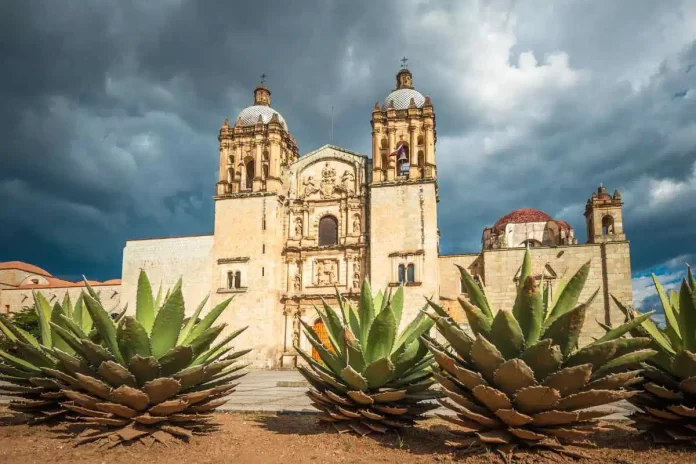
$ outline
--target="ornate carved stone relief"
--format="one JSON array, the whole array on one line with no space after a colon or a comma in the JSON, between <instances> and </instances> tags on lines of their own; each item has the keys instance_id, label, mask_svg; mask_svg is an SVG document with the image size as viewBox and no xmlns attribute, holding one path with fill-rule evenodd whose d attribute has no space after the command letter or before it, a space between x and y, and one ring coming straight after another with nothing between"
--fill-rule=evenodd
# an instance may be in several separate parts
<instances>
[{"instance_id":1,"label":"ornate carved stone relief","mask_svg":"<svg viewBox=\"0 0 696 464\"><path fill-rule=\"evenodd\" d=\"M314 284L317 286L331 286L338 283L339 275L339 261L336 259L323 259L315 261L315 275Z\"/></svg>"}]
</instances>

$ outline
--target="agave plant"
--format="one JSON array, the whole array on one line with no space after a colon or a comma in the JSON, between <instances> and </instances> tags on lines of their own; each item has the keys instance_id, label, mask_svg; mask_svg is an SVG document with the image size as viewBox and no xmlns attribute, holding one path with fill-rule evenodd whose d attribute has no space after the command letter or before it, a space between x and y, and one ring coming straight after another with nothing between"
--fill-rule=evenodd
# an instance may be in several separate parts
<instances>
[{"instance_id":1,"label":"agave plant","mask_svg":"<svg viewBox=\"0 0 696 464\"><path fill-rule=\"evenodd\" d=\"M113 445L134 440L166 442L174 438L189 438L194 430L203 428L211 411L226 402L225 396L233 392L245 366L234 362L250 350L235 352L227 345L246 328L235 331L214 344L227 325L212 326L229 303L229 299L216 306L202 319L198 318L207 300L203 301L184 326L184 303L180 283L176 286L160 308L153 299L150 282L142 270L138 281L136 315L123 317L117 327L99 301L88 294L83 294L84 304L102 340L101 344L93 343L81 328L64 316L50 322L51 328L65 345L52 349L53 354L60 362L59 369L47 368L42 369L54 377L67 399L60 406L77 414L79 419L98 430L81 435L77 444L107 438Z\"/></svg>"},{"instance_id":2,"label":"agave plant","mask_svg":"<svg viewBox=\"0 0 696 464\"><path fill-rule=\"evenodd\" d=\"M353 432L363 436L375 432L380 433L413 425L426 411L437 408L437 404L424 403L440 396L439 392L429 389L433 384L431 368L432 357L419 337L433 327L433 322L422 313L412 320L399 335L397 330L401 321L404 297L403 288L399 287L393 295L380 293L373 297L367 277L361 289L358 311L336 291L340 308L338 313L324 301L323 310L315 308L328 332L328 343L324 343L313 329L303 321L305 335L321 358L319 363L297 346L295 348L308 365L297 367L312 387L307 393L315 407L323 412L319 420L332 423L338 433Z\"/></svg>"},{"instance_id":3,"label":"agave plant","mask_svg":"<svg viewBox=\"0 0 696 464\"><path fill-rule=\"evenodd\" d=\"M11 343L10 350L0 350L0 388L0 394L15 399L8 404L9 409L27 414L32 422L39 422L62 417L67 411L58 404L64 397L60 390L61 386L47 370L60 369L60 360L53 355L52 348L60 348L71 354L75 353L55 332L50 325L51 321L61 324L73 324L89 335L89 340L93 343L100 343L100 336L92 327L92 320L83 303L83 296L78 297L74 307L67 292L61 305L57 301L53 308L42 294L33 292L34 303L33 308L39 320L40 336L38 340L31 334L14 325L6 315L0 314L0 328ZM91 298L98 299L99 295L86 283ZM125 307L116 318L117 321L125 313Z\"/></svg>"},{"instance_id":4,"label":"agave plant","mask_svg":"<svg viewBox=\"0 0 696 464\"><path fill-rule=\"evenodd\" d=\"M607 411L585 409L629 398L638 392L624 389L640 381L638 364L656 353L648 347L651 341L646 338L625 339L620 337L639 324L643 317L613 330L598 340L580 349L578 343L587 310L596 296L597 291L583 304L577 304L590 269L589 261L561 288L557 300L546 305L538 284L530 274L531 260L528 250L524 257L516 298L512 311L500 310L494 315L484 292L465 269L459 268L471 301L459 300L466 314L473 337L455 323L441 307L430 301L434 314L430 314L449 346L443 345L432 339L426 341L440 369L435 375L447 399L441 403L455 412L455 416L441 415L443 419L459 426L466 446L481 447L490 445L510 449L517 447L538 447L572 455L578 451L569 445L575 441L585 441L592 432L600 429L598 424L590 420L607 415Z\"/></svg>"},{"instance_id":5,"label":"agave plant","mask_svg":"<svg viewBox=\"0 0 696 464\"><path fill-rule=\"evenodd\" d=\"M648 431L657 442L696 441L696 282L689 266L686 279L682 280L679 292L671 291L668 295L653 273L653 281L664 312L666 325L663 329L636 311L624 305L618 299L613 298L618 307L623 311L629 321L641 320L640 324L630 332L634 337L650 337L658 355L646 361L643 374L646 380L642 386L644 391L629 400L633 404L641 410L631 415L639 429Z\"/></svg>"}]
</instances>

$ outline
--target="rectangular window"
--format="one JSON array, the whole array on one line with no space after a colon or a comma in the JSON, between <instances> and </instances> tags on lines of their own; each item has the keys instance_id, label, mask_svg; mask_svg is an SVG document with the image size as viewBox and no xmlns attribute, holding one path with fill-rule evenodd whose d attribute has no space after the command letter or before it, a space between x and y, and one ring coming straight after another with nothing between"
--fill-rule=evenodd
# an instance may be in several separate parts
<instances>
[{"instance_id":1,"label":"rectangular window","mask_svg":"<svg viewBox=\"0 0 696 464\"><path fill-rule=\"evenodd\" d=\"M265 254L265 250L266 248L264 243L262 246L262 254Z\"/></svg>"},{"instance_id":2,"label":"rectangular window","mask_svg":"<svg viewBox=\"0 0 696 464\"><path fill-rule=\"evenodd\" d=\"M398 283L404 283L405 281L405 266L402 264L401 263L398 267Z\"/></svg>"},{"instance_id":3,"label":"rectangular window","mask_svg":"<svg viewBox=\"0 0 696 464\"><path fill-rule=\"evenodd\" d=\"M235 271L229 271L227 274L227 285L228 289L237 289L241 288L241 272L239 271L233 272Z\"/></svg>"},{"instance_id":4,"label":"rectangular window","mask_svg":"<svg viewBox=\"0 0 696 464\"><path fill-rule=\"evenodd\" d=\"M266 219L264 215L262 218L262 230L266 230Z\"/></svg>"},{"instance_id":5,"label":"rectangular window","mask_svg":"<svg viewBox=\"0 0 696 464\"><path fill-rule=\"evenodd\" d=\"M265 267L262 267L262 276L265 276Z\"/></svg>"},{"instance_id":6,"label":"rectangular window","mask_svg":"<svg viewBox=\"0 0 696 464\"><path fill-rule=\"evenodd\" d=\"M10 305L5 305L5 311L6 313L10 313Z\"/></svg>"}]
</instances>

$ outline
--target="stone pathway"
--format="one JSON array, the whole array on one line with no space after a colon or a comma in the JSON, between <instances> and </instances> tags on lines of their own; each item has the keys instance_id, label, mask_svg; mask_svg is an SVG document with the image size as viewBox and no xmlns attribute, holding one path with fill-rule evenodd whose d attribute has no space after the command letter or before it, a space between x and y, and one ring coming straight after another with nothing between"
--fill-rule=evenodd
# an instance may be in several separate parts
<instances>
[{"instance_id":1,"label":"stone pathway","mask_svg":"<svg viewBox=\"0 0 696 464\"><path fill-rule=\"evenodd\" d=\"M290 370L286 371L251 371L239 381L241 382L235 393L229 396L229 401L219 409L231 412L266 412L289 413L316 413L305 393L308 387L306 381L297 371ZM634 408L628 403L624 401L597 408L615 412L606 418L617 420L624 419ZM444 408L440 408L427 414L454 414L451 410Z\"/></svg>"},{"instance_id":2,"label":"stone pathway","mask_svg":"<svg viewBox=\"0 0 696 464\"><path fill-rule=\"evenodd\" d=\"M306 393L308 386L304 378L295 370L272 371L264 370L250 372L242 378L236 392L229 396L229 401L218 410L233 412L284 413L314 413L318 411L312 407ZM624 401L610 405L599 407L608 411L616 411L607 419L623 419L634 409L628 402ZM427 414L454 414L451 410L444 408L440 408ZM8 403L10 398L0 396L0 403Z\"/></svg>"}]
</instances>

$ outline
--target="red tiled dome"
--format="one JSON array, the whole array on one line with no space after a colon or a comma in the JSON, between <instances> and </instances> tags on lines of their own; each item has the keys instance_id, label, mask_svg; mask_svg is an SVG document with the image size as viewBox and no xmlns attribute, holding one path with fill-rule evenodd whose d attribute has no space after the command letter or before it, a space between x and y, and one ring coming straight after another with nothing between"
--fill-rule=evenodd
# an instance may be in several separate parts
<instances>
[{"instance_id":1,"label":"red tiled dome","mask_svg":"<svg viewBox=\"0 0 696 464\"><path fill-rule=\"evenodd\" d=\"M34 274L41 275L47 277L51 277L51 274L39 267L31 264L19 261L10 261L6 262L0 262L0 270L19 270Z\"/></svg>"},{"instance_id":2,"label":"red tiled dome","mask_svg":"<svg viewBox=\"0 0 696 464\"><path fill-rule=\"evenodd\" d=\"M520 223L541 222L545 222L553 220L552 217L540 210L528 208L515 210L503 216L495 223L494 228L499 230L504 228L508 224L512 223L515 224Z\"/></svg>"},{"instance_id":3,"label":"red tiled dome","mask_svg":"<svg viewBox=\"0 0 696 464\"><path fill-rule=\"evenodd\" d=\"M556 221L560 229L572 230L572 228L566 221L560 220L558 220Z\"/></svg>"}]
</instances>

